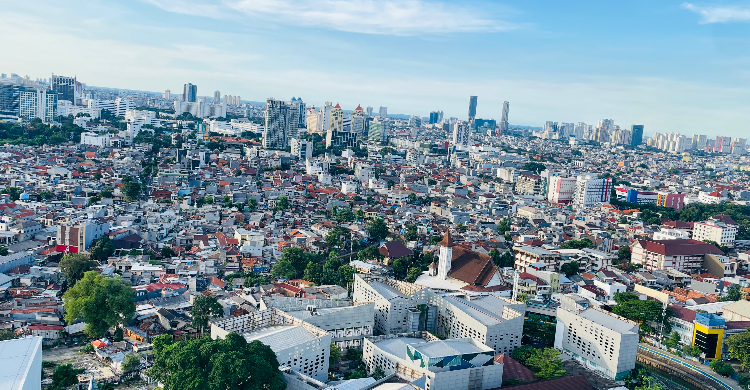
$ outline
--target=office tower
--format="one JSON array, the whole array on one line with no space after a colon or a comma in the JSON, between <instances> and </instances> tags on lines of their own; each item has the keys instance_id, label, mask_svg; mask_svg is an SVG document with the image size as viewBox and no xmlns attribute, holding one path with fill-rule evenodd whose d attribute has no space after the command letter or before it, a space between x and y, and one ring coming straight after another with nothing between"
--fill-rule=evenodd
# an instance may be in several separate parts
<instances>
[{"instance_id":1,"label":"office tower","mask_svg":"<svg viewBox=\"0 0 750 390\"><path fill-rule=\"evenodd\" d=\"M599 129L600 128L606 129L610 131L614 130L614 120L610 119L601 119L598 124Z\"/></svg>"},{"instance_id":2,"label":"office tower","mask_svg":"<svg viewBox=\"0 0 750 390\"><path fill-rule=\"evenodd\" d=\"M359 104L353 112L351 118L351 132L355 133L358 137L364 135L365 131L366 116L363 110Z\"/></svg>"},{"instance_id":3,"label":"office tower","mask_svg":"<svg viewBox=\"0 0 750 390\"><path fill-rule=\"evenodd\" d=\"M168 89L162 94L162 98L166 99L170 99L171 97L171 91Z\"/></svg>"},{"instance_id":4,"label":"office tower","mask_svg":"<svg viewBox=\"0 0 750 390\"><path fill-rule=\"evenodd\" d=\"M296 102L299 112L299 119L298 128L306 128L306 106L302 99L293 97L291 102Z\"/></svg>"},{"instance_id":5,"label":"office tower","mask_svg":"<svg viewBox=\"0 0 750 390\"><path fill-rule=\"evenodd\" d=\"M381 106L379 109L379 117L382 119L387 118L387 107L385 107Z\"/></svg>"},{"instance_id":6,"label":"office tower","mask_svg":"<svg viewBox=\"0 0 750 390\"><path fill-rule=\"evenodd\" d=\"M186 102L196 102L197 96L197 86L190 83L184 85L183 95L183 101Z\"/></svg>"},{"instance_id":7,"label":"office tower","mask_svg":"<svg viewBox=\"0 0 750 390\"><path fill-rule=\"evenodd\" d=\"M731 151L731 137L717 136L715 140L714 147L714 152L716 153L729 154Z\"/></svg>"},{"instance_id":8,"label":"office tower","mask_svg":"<svg viewBox=\"0 0 750 390\"><path fill-rule=\"evenodd\" d=\"M54 121L56 116L58 95L57 91L25 87L19 87L19 107L18 116L27 119L39 118L46 122Z\"/></svg>"},{"instance_id":9,"label":"office tower","mask_svg":"<svg viewBox=\"0 0 750 390\"><path fill-rule=\"evenodd\" d=\"M409 120L408 125L408 126L413 127L421 127L422 123L422 117L418 115L412 115Z\"/></svg>"},{"instance_id":10,"label":"office tower","mask_svg":"<svg viewBox=\"0 0 750 390\"><path fill-rule=\"evenodd\" d=\"M321 124L320 125L321 115L320 113L314 106L306 108L306 128L308 133L319 133L321 132L320 128Z\"/></svg>"},{"instance_id":11,"label":"office tower","mask_svg":"<svg viewBox=\"0 0 750 390\"><path fill-rule=\"evenodd\" d=\"M707 136L705 135L694 134L692 140L692 149L703 151L704 151L707 143Z\"/></svg>"},{"instance_id":12,"label":"office tower","mask_svg":"<svg viewBox=\"0 0 750 390\"><path fill-rule=\"evenodd\" d=\"M266 102L265 124L263 132L263 147L267 149L285 149L289 144L289 137L297 132L299 110L297 106L291 102L276 100L270 97Z\"/></svg>"},{"instance_id":13,"label":"office tower","mask_svg":"<svg viewBox=\"0 0 750 390\"><path fill-rule=\"evenodd\" d=\"M14 84L4 84L0 84L0 115L6 115L19 116L19 110L20 87Z\"/></svg>"},{"instance_id":14,"label":"office tower","mask_svg":"<svg viewBox=\"0 0 750 390\"><path fill-rule=\"evenodd\" d=\"M643 133L644 125L632 125L631 128L631 146L635 147L641 144L643 139Z\"/></svg>"},{"instance_id":15,"label":"office tower","mask_svg":"<svg viewBox=\"0 0 750 390\"><path fill-rule=\"evenodd\" d=\"M218 90L214 92L214 103L216 104L221 102L221 98L220 91L219 92Z\"/></svg>"},{"instance_id":16,"label":"office tower","mask_svg":"<svg viewBox=\"0 0 750 390\"><path fill-rule=\"evenodd\" d=\"M503 134L507 132L508 128L509 103L508 101L504 101L502 111L501 118L499 126L499 134Z\"/></svg>"},{"instance_id":17,"label":"office tower","mask_svg":"<svg viewBox=\"0 0 750 390\"><path fill-rule=\"evenodd\" d=\"M320 113L319 126L319 133L324 136L328 130L330 123L330 117L331 111L333 107L331 102L326 102L322 108Z\"/></svg>"},{"instance_id":18,"label":"office tower","mask_svg":"<svg viewBox=\"0 0 750 390\"><path fill-rule=\"evenodd\" d=\"M438 112L436 111L432 111L429 115L429 124L434 124L438 123Z\"/></svg>"},{"instance_id":19,"label":"office tower","mask_svg":"<svg viewBox=\"0 0 750 390\"><path fill-rule=\"evenodd\" d=\"M438 118L437 123L442 123L443 121L444 114L442 110L438 110L440 111L437 111L438 115Z\"/></svg>"},{"instance_id":20,"label":"office tower","mask_svg":"<svg viewBox=\"0 0 750 390\"><path fill-rule=\"evenodd\" d=\"M588 127L585 123L581 122L578 122L574 127L574 132L573 136L577 139L579 140L584 139L586 138L584 134L587 133L587 127Z\"/></svg>"},{"instance_id":21,"label":"office tower","mask_svg":"<svg viewBox=\"0 0 750 390\"><path fill-rule=\"evenodd\" d=\"M477 96L470 96L469 108L468 113L468 120L470 128L475 128L475 122L477 103Z\"/></svg>"},{"instance_id":22,"label":"office tower","mask_svg":"<svg viewBox=\"0 0 750 390\"><path fill-rule=\"evenodd\" d=\"M76 81L75 77L57 76L52 73L51 82L51 89L58 92L58 96L57 100L66 100L71 102L75 104L75 89Z\"/></svg>"},{"instance_id":23,"label":"office tower","mask_svg":"<svg viewBox=\"0 0 750 390\"><path fill-rule=\"evenodd\" d=\"M470 128L470 124L466 122L459 121L454 124L453 129L453 136L452 140L454 145L469 145Z\"/></svg>"},{"instance_id":24,"label":"office tower","mask_svg":"<svg viewBox=\"0 0 750 390\"><path fill-rule=\"evenodd\" d=\"M373 111L373 107L368 106L366 109L367 118L368 117L372 117Z\"/></svg>"},{"instance_id":25,"label":"office tower","mask_svg":"<svg viewBox=\"0 0 750 390\"><path fill-rule=\"evenodd\" d=\"M368 137L368 141L372 143L383 143L387 142L389 130L390 122L388 119L374 118L369 122Z\"/></svg>"}]
</instances>

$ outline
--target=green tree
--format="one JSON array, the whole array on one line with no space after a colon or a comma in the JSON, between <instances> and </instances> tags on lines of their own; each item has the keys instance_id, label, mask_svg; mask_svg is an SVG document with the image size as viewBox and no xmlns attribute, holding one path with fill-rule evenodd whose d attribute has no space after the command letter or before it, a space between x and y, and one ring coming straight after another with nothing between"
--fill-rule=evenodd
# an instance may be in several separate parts
<instances>
[{"instance_id":1,"label":"green tree","mask_svg":"<svg viewBox=\"0 0 750 390\"><path fill-rule=\"evenodd\" d=\"M42 191L39 195L43 200L49 200L53 198L53 195L50 193L46 191Z\"/></svg>"},{"instance_id":2,"label":"green tree","mask_svg":"<svg viewBox=\"0 0 750 390\"><path fill-rule=\"evenodd\" d=\"M7 256L9 252L6 246L0 246L0 256Z\"/></svg>"},{"instance_id":3,"label":"green tree","mask_svg":"<svg viewBox=\"0 0 750 390\"><path fill-rule=\"evenodd\" d=\"M0 190L0 193L4 194L8 194L11 200L11 201L15 201L19 199L22 192L20 188L14 187L5 187L4 189Z\"/></svg>"},{"instance_id":4,"label":"green tree","mask_svg":"<svg viewBox=\"0 0 750 390\"><path fill-rule=\"evenodd\" d=\"M560 268L560 272L564 274L565 276L570 277L570 276L578 274L580 271L580 266L578 262L576 261L570 261L570 262L563 264Z\"/></svg>"},{"instance_id":5,"label":"green tree","mask_svg":"<svg viewBox=\"0 0 750 390\"><path fill-rule=\"evenodd\" d=\"M208 325L209 319L220 317L224 315L224 310L222 306L214 296L199 295L194 298L192 309L191 307L190 312L192 319L192 326L198 330L203 334Z\"/></svg>"},{"instance_id":6,"label":"green tree","mask_svg":"<svg viewBox=\"0 0 750 390\"><path fill-rule=\"evenodd\" d=\"M248 205L249 209L253 211L257 209L258 204L256 199L254 198L249 198L248 201Z\"/></svg>"},{"instance_id":7,"label":"green tree","mask_svg":"<svg viewBox=\"0 0 750 390\"><path fill-rule=\"evenodd\" d=\"M546 348L541 350L537 350L527 361L528 367L535 372L536 376L542 379L547 379L559 377L567 375L566 371L562 368L562 360L559 356L560 352L553 348Z\"/></svg>"},{"instance_id":8,"label":"green tree","mask_svg":"<svg viewBox=\"0 0 750 390\"><path fill-rule=\"evenodd\" d=\"M407 260L403 258L397 258L393 263L392 267L394 275L397 279L403 279L406 275L408 270L409 264Z\"/></svg>"},{"instance_id":9,"label":"green tree","mask_svg":"<svg viewBox=\"0 0 750 390\"><path fill-rule=\"evenodd\" d=\"M118 342L123 340L124 338L124 333L122 328L120 327L116 327L116 328L113 335L113 341Z\"/></svg>"},{"instance_id":10,"label":"green tree","mask_svg":"<svg viewBox=\"0 0 750 390\"><path fill-rule=\"evenodd\" d=\"M331 342L330 348L329 365L329 366L333 366L337 364L341 359L342 355L341 351L335 343Z\"/></svg>"},{"instance_id":11,"label":"green tree","mask_svg":"<svg viewBox=\"0 0 750 390\"><path fill-rule=\"evenodd\" d=\"M277 278L296 279L296 271L294 267L289 260L284 260L282 259L274 264L271 270L271 274Z\"/></svg>"},{"instance_id":12,"label":"green tree","mask_svg":"<svg viewBox=\"0 0 750 390\"><path fill-rule=\"evenodd\" d=\"M732 335L727 338L726 343L731 357L737 359L745 369L750 367L750 329L744 332Z\"/></svg>"},{"instance_id":13,"label":"green tree","mask_svg":"<svg viewBox=\"0 0 750 390\"><path fill-rule=\"evenodd\" d=\"M320 264L310 261L307 265L304 271L303 278L308 281L312 282L316 284L322 284L323 278L323 268Z\"/></svg>"},{"instance_id":14,"label":"green tree","mask_svg":"<svg viewBox=\"0 0 750 390\"><path fill-rule=\"evenodd\" d=\"M673 331L669 338L664 341L664 345L671 349L674 349L678 347L680 343L681 339L678 333Z\"/></svg>"},{"instance_id":15,"label":"green tree","mask_svg":"<svg viewBox=\"0 0 750 390\"><path fill-rule=\"evenodd\" d=\"M162 258L170 258L176 256L176 254L172 248L167 246L165 246L161 248L160 253Z\"/></svg>"},{"instance_id":16,"label":"green tree","mask_svg":"<svg viewBox=\"0 0 750 390\"><path fill-rule=\"evenodd\" d=\"M285 210L290 207L289 206L289 201L288 197L284 196L280 196L277 201L276 208L278 210Z\"/></svg>"},{"instance_id":17,"label":"green tree","mask_svg":"<svg viewBox=\"0 0 750 390\"><path fill-rule=\"evenodd\" d=\"M89 271L95 270L98 265L96 261L89 259L89 257L85 255L76 253L68 253L62 257L59 266L68 283L69 287L75 285L78 280L82 279L85 273Z\"/></svg>"},{"instance_id":18,"label":"green tree","mask_svg":"<svg viewBox=\"0 0 750 390\"><path fill-rule=\"evenodd\" d=\"M389 232L388 228L386 224L381 217L368 222L367 231L370 236L375 242L379 242L383 240L387 237Z\"/></svg>"},{"instance_id":19,"label":"green tree","mask_svg":"<svg viewBox=\"0 0 750 390\"><path fill-rule=\"evenodd\" d=\"M76 319L82 319L86 324L86 334L94 338L101 338L109 328L113 326L126 324L135 314L134 293L131 287L123 282L120 277L110 278L93 271L88 271L78 282L63 295L64 306L66 310L65 319L71 325Z\"/></svg>"},{"instance_id":20,"label":"green tree","mask_svg":"<svg viewBox=\"0 0 750 390\"><path fill-rule=\"evenodd\" d=\"M137 199L140 194L142 190L141 184L133 181L129 181L128 183L124 184L122 188L122 192L126 199L126 200L133 201Z\"/></svg>"},{"instance_id":21,"label":"green tree","mask_svg":"<svg viewBox=\"0 0 750 390\"><path fill-rule=\"evenodd\" d=\"M57 366L53 373L52 378L52 382L50 386L51 389L65 389L78 383L78 375L84 371L83 369L74 369L70 363Z\"/></svg>"},{"instance_id":22,"label":"green tree","mask_svg":"<svg viewBox=\"0 0 750 390\"><path fill-rule=\"evenodd\" d=\"M5 329L0 329L0 341L12 340L17 338L17 335L12 331Z\"/></svg>"},{"instance_id":23,"label":"green tree","mask_svg":"<svg viewBox=\"0 0 750 390\"><path fill-rule=\"evenodd\" d=\"M421 276L423 272L421 268L415 267L411 267L408 271L406 277L406 281L410 282L408 283L413 283Z\"/></svg>"},{"instance_id":24,"label":"green tree","mask_svg":"<svg viewBox=\"0 0 750 390\"><path fill-rule=\"evenodd\" d=\"M521 169L531 171L537 174L541 173L542 171L546 170L546 166L543 164L536 162L527 162Z\"/></svg>"},{"instance_id":25,"label":"green tree","mask_svg":"<svg viewBox=\"0 0 750 390\"><path fill-rule=\"evenodd\" d=\"M406 226L406 230L404 235L404 239L408 242L409 241L416 241L418 237L417 228L418 227L414 224L410 224Z\"/></svg>"},{"instance_id":26,"label":"green tree","mask_svg":"<svg viewBox=\"0 0 750 390\"><path fill-rule=\"evenodd\" d=\"M141 362L139 356L136 354L131 353L126 355L123 362L121 366L121 372L125 373L133 371L139 367Z\"/></svg>"},{"instance_id":27,"label":"green tree","mask_svg":"<svg viewBox=\"0 0 750 390\"><path fill-rule=\"evenodd\" d=\"M416 194L412 192L408 195L408 199L410 203L415 203L417 199Z\"/></svg>"},{"instance_id":28,"label":"green tree","mask_svg":"<svg viewBox=\"0 0 750 390\"><path fill-rule=\"evenodd\" d=\"M514 349L511 355L512 358L520 363L525 366L528 366L528 361L531 356L538 350L530 345L523 345Z\"/></svg>"},{"instance_id":29,"label":"green tree","mask_svg":"<svg viewBox=\"0 0 750 390\"><path fill-rule=\"evenodd\" d=\"M214 204L215 199L211 196L205 196L203 199L206 204Z\"/></svg>"},{"instance_id":30,"label":"green tree","mask_svg":"<svg viewBox=\"0 0 750 390\"><path fill-rule=\"evenodd\" d=\"M564 242L560 247L562 249L576 249L593 248L594 246L593 242L589 239L585 238L580 240L572 240Z\"/></svg>"},{"instance_id":31,"label":"green tree","mask_svg":"<svg viewBox=\"0 0 750 390\"><path fill-rule=\"evenodd\" d=\"M99 238L94 246L90 248L91 257L100 261L104 261L114 254L115 250L114 245L111 240L107 235L104 235L100 238Z\"/></svg>"},{"instance_id":32,"label":"green tree","mask_svg":"<svg viewBox=\"0 0 750 390\"><path fill-rule=\"evenodd\" d=\"M740 286L737 284L733 284L727 291L727 295L721 298L721 301L738 301L741 299Z\"/></svg>"},{"instance_id":33,"label":"green tree","mask_svg":"<svg viewBox=\"0 0 750 390\"><path fill-rule=\"evenodd\" d=\"M282 261L287 260L294 269L294 274L293 278L297 278L303 275L305 269L309 260L305 255L304 251L298 247L288 247L283 250L282 256Z\"/></svg>"},{"instance_id":34,"label":"green tree","mask_svg":"<svg viewBox=\"0 0 750 390\"><path fill-rule=\"evenodd\" d=\"M382 367L378 366L377 365L371 374L371 375L376 381L381 379L385 377L385 373Z\"/></svg>"},{"instance_id":35,"label":"green tree","mask_svg":"<svg viewBox=\"0 0 750 390\"><path fill-rule=\"evenodd\" d=\"M502 235L511 230L511 225L509 219L505 218L498 224L497 229L498 233Z\"/></svg>"},{"instance_id":36,"label":"green tree","mask_svg":"<svg viewBox=\"0 0 750 390\"><path fill-rule=\"evenodd\" d=\"M682 350L685 355L692 357L697 358L701 356L702 352L697 346L691 345L685 345Z\"/></svg>"},{"instance_id":37,"label":"green tree","mask_svg":"<svg viewBox=\"0 0 750 390\"><path fill-rule=\"evenodd\" d=\"M274 352L267 346L258 341L247 343L244 337L236 333L230 333L225 339L213 340L207 337L177 342L171 341L171 336L167 335L158 336L154 341L154 363L148 375L164 384L164 390L182 390L186 389L197 390L284 390L286 386L278 369L279 363Z\"/></svg>"},{"instance_id":38,"label":"green tree","mask_svg":"<svg viewBox=\"0 0 750 390\"><path fill-rule=\"evenodd\" d=\"M346 264L340 266L338 270L338 274L340 278L340 286L349 286L350 291L353 286L354 279L354 275L357 271L352 267Z\"/></svg>"},{"instance_id":39,"label":"green tree","mask_svg":"<svg viewBox=\"0 0 750 390\"><path fill-rule=\"evenodd\" d=\"M657 301L636 299L622 300L624 294L629 294L636 295L631 293L619 293L620 302L618 299L618 294L614 297L617 303L612 310L613 313L637 322L642 325L640 329L641 333L654 333L654 331L649 325L650 322L654 322L667 324L667 318L672 315L670 309L666 309L666 316L662 315L662 303Z\"/></svg>"},{"instance_id":40,"label":"green tree","mask_svg":"<svg viewBox=\"0 0 750 390\"><path fill-rule=\"evenodd\" d=\"M624 245L619 248L618 253L617 263L620 264L626 264L630 262L631 258L631 253L630 248L628 245Z\"/></svg>"},{"instance_id":41,"label":"green tree","mask_svg":"<svg viewBox=\"0 0 750 390\"><path fill-rule=\"evenodd\" d=\"M710 362L710 368L718 374L722 376L729 377L735 374L735 371L731 365L719 359L715 359Z\"/></svg>"}]
</instances>

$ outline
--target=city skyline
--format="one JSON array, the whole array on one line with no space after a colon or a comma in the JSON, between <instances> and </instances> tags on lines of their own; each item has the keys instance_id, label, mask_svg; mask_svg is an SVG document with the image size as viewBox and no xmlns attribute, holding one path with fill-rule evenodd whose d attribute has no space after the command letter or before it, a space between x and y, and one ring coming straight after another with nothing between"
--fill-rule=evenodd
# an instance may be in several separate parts
<instances>
[{"instance_id":1,"label":"city skyline","mask_svg":"<svg viewBox=\"0 0 750 390\"><path fill-rule=\"evenodd\" d=\"M306 103L319 107L326 101L340 102L347 111L357 106L388 106L393 113L428 115L430 111L443 110L446 117L465 118L467 96L478 95L477 118L501 118L503 100L513 103L509 124L541 127L546 120L594 123L601 118L611 118L623 128L642 123L646 132L743 136L741 124L750 119L744 108L750 100L747 87L750 77L744 69L745 58L741 55L740 38L748 32L747 7L668 2L654 6L641 1L626 6L573 3L564 10L549 2L533 2L522 8L484 3L463 4L416 1L401 4L343 0L335 10L329 2L243 2L151 1L123 4L105 2L91 6L76 2L64 5L32 2L7 5L0 28L8 38L0 72L48 78L52 73L76 77L89 85L150 91L179 90L187 82L200 86L205 93L219 89L251 101L262 101L271 96L302 96ZM550 28L551 20L565 20L571 26ZM320 56L330 50L338 50L340 55Z\"/></svg>"}]
</instances>

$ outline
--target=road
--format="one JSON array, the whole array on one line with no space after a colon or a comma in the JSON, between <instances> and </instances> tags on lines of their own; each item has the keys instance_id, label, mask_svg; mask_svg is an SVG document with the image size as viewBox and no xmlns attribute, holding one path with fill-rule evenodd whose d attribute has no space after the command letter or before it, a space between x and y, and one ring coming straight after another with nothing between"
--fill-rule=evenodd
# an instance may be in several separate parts
<instances>
[{"instance_id":1,"label":"road","mask_svg":"<svg viewBox=\"0 0 750 390\"><path fill-rule=\"evenodd\" d=\"M665 353L660 350L644 344L639 344L639 349L642 349L660 357L667 359L672 362L696 372L712 380L725 389L730 390L737 390L739 387L731 385L726 381L715 375L708 372L708 371Z\"/></svg>"}]
</instances>

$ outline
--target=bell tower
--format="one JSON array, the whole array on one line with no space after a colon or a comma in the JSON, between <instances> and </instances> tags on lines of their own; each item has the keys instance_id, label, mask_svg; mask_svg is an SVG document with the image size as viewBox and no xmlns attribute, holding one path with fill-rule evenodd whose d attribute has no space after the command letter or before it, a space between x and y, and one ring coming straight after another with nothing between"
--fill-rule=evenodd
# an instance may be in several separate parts
<instances>
[{"instance_id":1,"label":"bell tower","mask_svg":"<svg viewBox=\"0 0 750 390\"><path fill-rule=\"evenodd\" d=\"M437 277L444 280L447 279L449 273L451 269L452 255L452 248L454 245L452 238L450 234L450 230L448 229L445 234L444 239L437 244L440 245L439 253L439 257Z\"/></svg>"}]
</instances>

